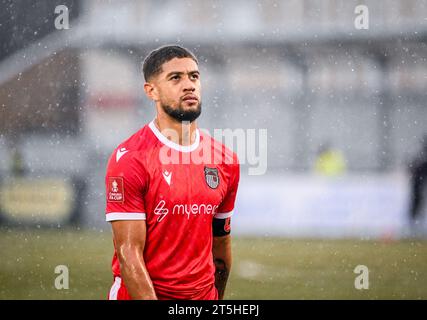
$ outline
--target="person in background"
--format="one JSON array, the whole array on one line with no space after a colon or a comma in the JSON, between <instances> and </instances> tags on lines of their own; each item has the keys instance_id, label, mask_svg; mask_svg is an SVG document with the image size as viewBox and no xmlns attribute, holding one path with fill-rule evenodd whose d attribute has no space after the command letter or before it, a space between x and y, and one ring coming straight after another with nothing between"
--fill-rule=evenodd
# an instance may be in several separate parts
<instances>
[{"instance_id":1,"label":"person in background","mask_svg":"<svg viewBox=\"0 0 427 320\"><path fill-rule=\"evenodd\" d=\"M25 175L26 173L26 169L24 164L24 160L21 152L19 148L15 146L12 150L11 157L11 170L10 168L13 177L21 177Z\"/></svg>"},{"instance_id":2,"label":"person in background","mask_svg":"<svg viewBox=\"0 0 427 320\"><path fill-rule=\"evenodd\" d=\"M424 198L424 192L427 176L427 134L425 134L422 139L422 147L420 151L417 155L409 165L410 181L410 210L409 214L411 223L413 227L419 223L419 219L422 209Z\"/></svg>"}]
</instances>

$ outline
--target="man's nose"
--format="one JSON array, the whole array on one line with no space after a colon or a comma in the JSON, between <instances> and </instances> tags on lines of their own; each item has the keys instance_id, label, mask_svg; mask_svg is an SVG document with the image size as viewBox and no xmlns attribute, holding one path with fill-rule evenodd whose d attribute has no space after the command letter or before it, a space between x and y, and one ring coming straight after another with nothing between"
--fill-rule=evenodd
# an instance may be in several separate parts
<instances>
[{"instance_id":1,"label":"man's nose","mask_svg":"<svg viewBox=\"0 0 427 320\"><path fill-rule=\"evenodd\" d=\"M183 90L186 91L191 91L191 92L195 91L196 88L194 83L190 79L186 79L183 85Z\"/></svg>"}]
</instances>

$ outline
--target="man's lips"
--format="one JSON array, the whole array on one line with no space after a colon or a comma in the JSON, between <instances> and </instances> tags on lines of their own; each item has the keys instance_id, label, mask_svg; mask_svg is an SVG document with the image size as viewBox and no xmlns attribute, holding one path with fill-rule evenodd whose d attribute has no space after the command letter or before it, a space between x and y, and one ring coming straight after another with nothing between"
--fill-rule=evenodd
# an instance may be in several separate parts
<instances>
[{"instance_id":1,"label":"man's lips","mask_svg":"<svg viewBox=\"0 0 427 320\"><path fill-rule=\"evenodd\" d=\"M198 100L197 96L193 95L186 95L188 96L184 96L182 100L185 101L191 102L193 103L198 102Z\"/></svg>"}]
</instances>

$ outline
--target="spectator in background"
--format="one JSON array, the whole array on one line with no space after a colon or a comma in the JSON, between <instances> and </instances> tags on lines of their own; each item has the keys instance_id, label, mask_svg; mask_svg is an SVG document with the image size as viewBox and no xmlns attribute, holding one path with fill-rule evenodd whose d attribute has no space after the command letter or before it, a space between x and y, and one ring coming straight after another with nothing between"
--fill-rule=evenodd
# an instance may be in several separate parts
<instances>
[{"instance_id":1,"label":"spectator in background","mask_svg":"<svg viewBox=\"0 0 427 320\"><path fill-rule=\"evenodd\" d=\"M11 158L11 172L14 178L15 177L20 177L25 175L26 171L22 154L18 147L14 147L12 151Z\"/></svg>"},{"instance_id":2,"label":"spectator in background","mask_svg":"<svg viewBox=\"0 0 427 320\"><path fill-rule=\"evenodd\" d=\"M410 201L410 218L413 226L418 224L418 220L421 213L423 203L425 182L427 178L427 134L424 134L422 141L422 147L420 151L414 159L409 166L411 186Z\"/></svg>"},{"instance_id":3,"label":"spectator in background","mask_svg":"<svg viewBox=\"0 0 427 320\"><path fill-rule=\"evenodd\" d=\"M345 172L346 166L344 157L340 151L332 148L330 143L326 142L321 145L319 149L317 154L317 158L315 164L315 172L325 176L336 176L341 174Z\"/></svg>"}]
</instances>

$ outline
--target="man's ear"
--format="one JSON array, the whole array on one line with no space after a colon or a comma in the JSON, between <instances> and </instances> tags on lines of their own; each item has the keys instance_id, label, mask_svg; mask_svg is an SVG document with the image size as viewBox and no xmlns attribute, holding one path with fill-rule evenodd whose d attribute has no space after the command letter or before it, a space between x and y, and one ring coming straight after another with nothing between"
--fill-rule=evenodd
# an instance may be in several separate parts
<instances>
[{"instance_id":1,"label":"man's ear","mask_svg":"<svg viewBox=\"0 0 427 320\"><path fill-rule=\"evenodd\" d=\"M154 100L152 101L157 101L158 99L158 92L154 85L151 83L146 82L145 84L144 82L144 89L145 93L149 99Z\"/></svg>"}]
</instances>

